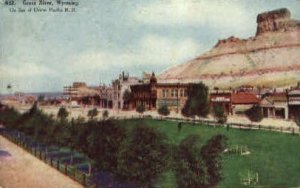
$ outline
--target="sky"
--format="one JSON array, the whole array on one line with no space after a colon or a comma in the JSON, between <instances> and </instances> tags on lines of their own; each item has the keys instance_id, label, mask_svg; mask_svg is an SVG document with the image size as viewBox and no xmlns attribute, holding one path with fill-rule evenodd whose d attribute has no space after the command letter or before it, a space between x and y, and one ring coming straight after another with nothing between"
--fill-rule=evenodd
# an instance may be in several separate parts
<instances>
[{"instance_id":1,"label":"sky","mask_svg":"<svg viewBox=\"0 0 300 188\"><path fill-rule=\"evenodd\" d=\"M233 36L243 38L254 36L256 31L256 15L262 12L284 7L288 8L291 12L293 19L300 19L300 0L294 0L169 0L134 1L120 0L77 0L79 4L75 13L11 13L7 6L2 5L4 0L0 0L0 93L8 93L7 84L12 85L12 91L31 92L55 92L63 90L63 86L70 85L75 81L83 81L90 85L97 85L101 83L110 84L112 80L117 78L122 71L128 72L132 76L141 77L143 72L154 72L158 74L172 66L183 63L200 55L214 46L218 40Z\"/></svg>"}]
</instances>

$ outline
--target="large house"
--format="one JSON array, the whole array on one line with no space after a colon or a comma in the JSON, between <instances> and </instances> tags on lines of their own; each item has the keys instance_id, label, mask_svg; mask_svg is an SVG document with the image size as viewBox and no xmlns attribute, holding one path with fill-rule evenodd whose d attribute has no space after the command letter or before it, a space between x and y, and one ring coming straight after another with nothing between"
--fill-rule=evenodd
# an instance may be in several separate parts
<instances>
[{"instance_id":1,"label":"large house","mask_svg":"<svg viewBox=\"0 0 300 188\"><path fill-rule=\"evenodd\" d=\"M171 111L180 112L182 108L183 108L187 98L187 88L188 84L158 83L154 73L153 72L148 83L138 84L131 86L131 100L130 109L134 109L140 104L144 105L147 110L154 110L164 105L166 105Z\"/></svg>"}]
</instances>

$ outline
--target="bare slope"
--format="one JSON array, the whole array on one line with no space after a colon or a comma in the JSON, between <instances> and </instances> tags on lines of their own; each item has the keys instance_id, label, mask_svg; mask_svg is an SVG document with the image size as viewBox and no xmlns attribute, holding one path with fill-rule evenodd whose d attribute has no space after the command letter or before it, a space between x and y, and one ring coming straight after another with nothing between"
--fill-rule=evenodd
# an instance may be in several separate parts
<instances>
[{"instance_id":1,"label":"bare slope","mask_svg":"<svg viewBox=\"0 0 300 188\"><path fill-rule=\"evenodd\" d=\"M240 39L233 37L224 40L220 40L211 50L188 62L171 68L159 75L159 82L194 82L203 81L211 87L234 87L246 84L279 87L293 85L300 80L300 21L290 20L290 13L286 8L260 14L257 18L258 25L257 30L257 35L248 39Z\"/></svg>"}]
</instances>

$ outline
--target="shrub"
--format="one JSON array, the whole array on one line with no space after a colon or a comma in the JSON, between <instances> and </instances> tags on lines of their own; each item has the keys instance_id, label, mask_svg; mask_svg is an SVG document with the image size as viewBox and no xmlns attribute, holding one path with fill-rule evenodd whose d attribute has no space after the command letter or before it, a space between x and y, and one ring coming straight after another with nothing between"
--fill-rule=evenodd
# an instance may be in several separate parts
<instances>
[{"instance_id":1,"label":"shrub","mask_svg":"<svg viewBox=\"0 0 300 188\"><path fill-rule=\"evenodd\" d=\"M136 111L141 114L143 114L145 111L145 106L143 104L139 104L136 108Z\"/></svg>"},{"instance_id":2,"label":"shrub","mask_svg":"<svg viewBox=\"0 0 300 188\"><path fill-rule=\"evenodd\" d=\"M103 119L107 119L109 115L109 112L106 110L104 110L102 114Z\"/></svg>"},{"instance_id":3,"label":"shrub","mask_svg":"<svg viewBox=\"0 0 300 188\"><path fill-rule=\"evenodd\" d=\"M213 107L213 114L216 119L218 123L224 124L227 120L227 116L225 112L225 110L223 106L222 106L217 105Z\"/></svg>"},{"instance_id":4,"label":"shrub","mask_svg":"<svg viewBox=\"0 0 300 188\"><path fill-rule=\"evenodd\" d=\"M253 107L247 110L246 113L245 113L249 120L253 122L260 122L263 118L263 114L261 108L258 106L253 106Z\"/></svg>"},{"instance_id":5,"label":"shrub","mask_svg":"<svg viewBox=\"0 0 300 188\"><path fill-rule=\"evenodd\" d=\"M58 112L57 115L57 116L61 121L66 120L67 116L68 118L69 113L66 109L65 107L60 107Z\"/></svg>"},{"instance_id":6,"label":"shrub","mask_svg":"<svg viewBox=\"0 0 300 188\"><path fill-rule=\"evenodd\" d=\"M163 116L167 116L171 113L170 112L167 106L165 105L163 105L158 108L158 113Z\"/></svg>"},{"instance_id":7,"label":"shrub","mask_svg":"<svg viewBox=\"0 0 300 188\"><path fill-rule=\"evenodd\" d=\"M92 108L94 109L90 109L88 112L88 116L89 116L91 120L93 120L95 116L96 117L98 115L98 111L97 108Z\"/></svg>"}]
</instances>

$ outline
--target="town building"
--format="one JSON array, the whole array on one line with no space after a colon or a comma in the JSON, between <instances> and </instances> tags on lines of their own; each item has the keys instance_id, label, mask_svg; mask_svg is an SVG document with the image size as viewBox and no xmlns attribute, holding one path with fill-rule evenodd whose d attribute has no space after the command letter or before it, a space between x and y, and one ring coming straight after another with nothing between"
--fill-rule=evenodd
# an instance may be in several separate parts
<instances>
[{"instance_id":1,"label":"town building","mask_svg":"<svg viewBox=\"0 0 300 188\"><path fill-rule=\"evenodd\" d=\"M266 95L274 92L274 88L267 87L263 86L262 87L258 86L260 87L256 87L249 85L244 85L237 87L232 90L233 92L237 92L242 93L240 92L249 93L255 94L258 98L262 99L260 98L262 98Z\"/></svg>"},{"instance_id":2,"label":"town building","mask_svg":"<svg viewBox=\"0 0 300 188\"><path fill-rule=\"evenodd\" d=\"M292 88L289 90L287 95L288 99L289 116L289 118L294 118L297 114L299 117L300 113L300 81L297 86L298 87Z\"/></svg>"},{"instance_id":3,"label":"town building","mask_svg":"<svg viewBox=\"0 0 300 188\"><path fill-rule=\"evenodd\" d=\"M99 107L102 108L112 108L113 106L113 91L114 91L112 86L101 85L100 87L99 85Z\"/></svg>"},{"instance_id":4,"label":"town building","mask_svg":"<svg viewBox=\"0 0 300 188\"><path fill-rule=\"evenodd\" d=\"M81 82L75 82L70 86L65 86L63 92L64 97L70 100L81 100L83 97L92 96L98 95L99 89L99 87L90 87L85 84L87 83Z\"/></svg>"},{"instance_id":5,"label":"town building","mask_svg":"<svg viewBox=\"0 0 300 188\"><path fill-rule=\"evenodd\" d=\"M170 109L168 110L174 111L178 113L180 113L184 106L186 102L187 98L187 88L189 84L179 83L161 83L157 84L157 103L156 103L158 108L164 105L165 105Z\"/></svg>"},{"instance_id":6,"label":"town building","mask_svg":"<svg viewBox=\"0 0 300 188\"><path fill-rule=\"evenodd\" d=\"M246 92L239 92L227 90L218 90L214 91L210 91L210 105L212 110L214 106L220 106L224 107L226 113L232 115L237 114L244 114L246 110L250 109L253 105L258 105L260 101L258 97L255 94Z\"/></svg>"},{"instance_id":7,"label":"town building","mask_svg":"<svg viewBox=\"0 0 300 188\"><path fill-rule=\"evenodd\" d=\"M242 92L233 92L231 96L232 108L232 114L237 114L235 115L243 114L249 109L252 107L256 105L259 105L260 100L256 95L252 93Z\"/></svg>"},{"instance_id":8,"label":"town building","mask_svg":"<svg viewBox=\"0 0 300 188\"><path fill-rule=\"evenodd\" d=\"M143 73L142 77L143 83L149 83L150 81L150 79L152 75L153 74L144 72Z\"/></svg>"},{"instance_id":9,"label":"town building","mask_svg":"<svg viewBox=\"0 0 300 188\"><path fill-rule=\"evenodd\" d=\"M123 109L124 107L124 103L123 96L126 90L130 92L131 92L131 88L130 86L143 83L142 82L142 81L136 77L133 77L129 76L129 73L125 74L123 71L122 74L120 74L118 79L112 81L113 93L112 99L113 101L113 109L117 110L119 109Z\"/></svg>"},{"instance_id":10,"label":"town building","mask_svg":"<svg viewBox=\"0 0 300 188\"><path fill-rule=\"evenodd\" d=\"M131 86L131 101L130 108L135 109L139 104L143 104L147 110L153 110L157 109L162 106L166 105L170 111L180 112L184 105L187 99L187 90L188 84L170 83L158 83L154 73L152 73L148 83L138 84Z\"/></svg>"},{"instance_id":11,"label":"town building","mask_svg":"<svg viewBox=\"0 0 300 188\"><path fill-rule=\"evenodd\" d=\"M100 87L98 86L87 86L87 84L83 82L75 82L70 86L65 86L63 91L63 95L66 100L75 104L75 103L79 105L94 105L98 106L100 103L100 95L99 97Z\"/></svg>"},{"instance_id":12,"label":"town building","mask_svg":"<svg viewBox=\"0 0 300 188\"><path fill-rule=\"evenodd\" d=\"M155 76L153 72L153 74L150 79L149 83L132 85L130 88L131 90L131 104L129 105L131 109L137 109L135 108L139 105L144 105L146 110L151 110L156 109L156 105L157 95L156 91L157 81Z\"/></svg>"},{"instance_id":13,"label":"town building","mask_svg":"<svg viewBox=\"0 0 300 188\"><path fill-rule=\"evenodd\" d=\"M266 95L261 101L260 103L260 107L261 107L263 112L263 116L269 118L281 118L288 119L289 114L288 101L287 92L277 92L275 91L274 93Z\"/></svg>"}]
</instances>

